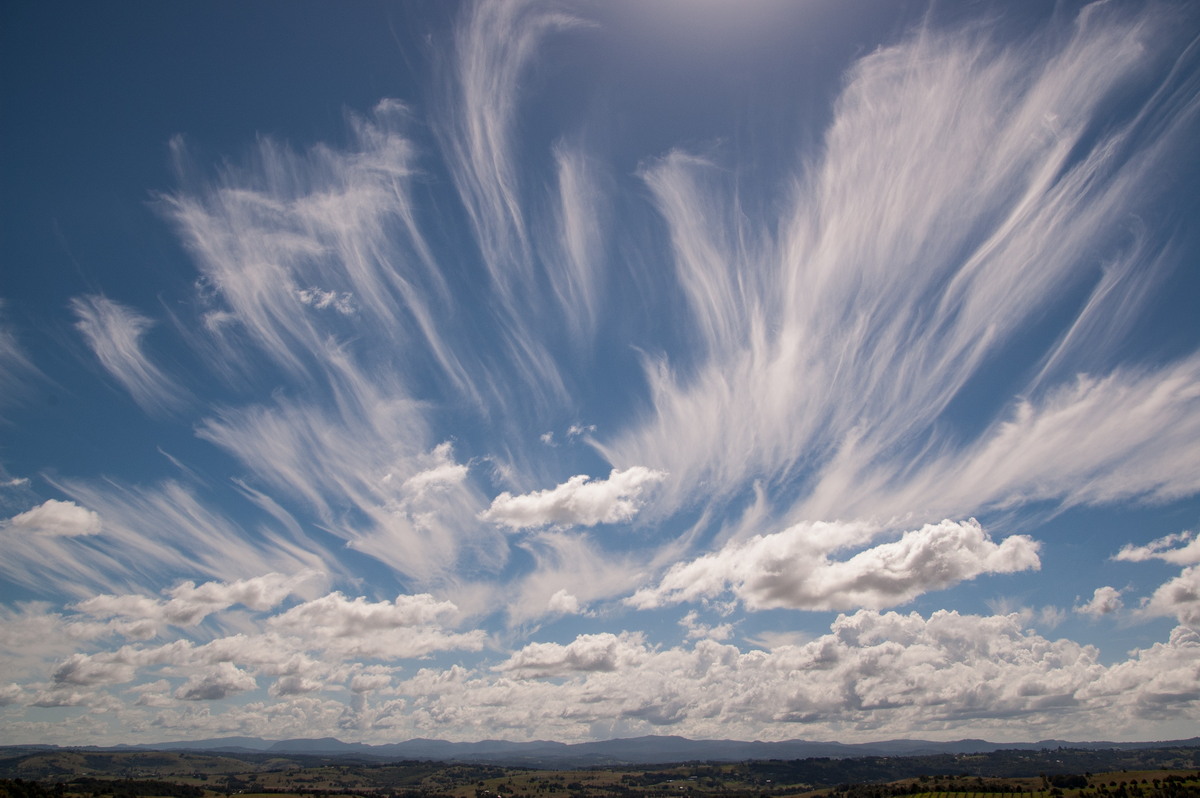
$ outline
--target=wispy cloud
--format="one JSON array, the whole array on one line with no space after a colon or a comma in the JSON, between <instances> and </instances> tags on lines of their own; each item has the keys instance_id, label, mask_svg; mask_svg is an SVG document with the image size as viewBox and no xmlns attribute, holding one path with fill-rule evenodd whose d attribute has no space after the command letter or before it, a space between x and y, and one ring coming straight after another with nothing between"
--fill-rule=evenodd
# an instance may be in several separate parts
<instances>
[{"instance_id":1,"label":"wispy cloud","mask_svg":"<svg viewBox=\"0 0 1200 798\"><path fill-rule=\"evenodd\" d=\"M690 333L703 345L695 352L668 352L646 358L653 408L641 423L603 442L601 449L615 464L641 463L672 474L659 509L663 514L690 502L735 495L757 477L778 485L796 520L916 512L936 517L970 512L991 502L1029 499L1010 476L1007 496L995 485L1006 476L964 485L953 507L939 500L932 475L972 462L990 445L1003 446L1001 431L951 433L943 414L999 354L1009 353L1049 307L1092 285L1104 313L1152 283L1170 262L1143 246L1120 247L1135 198L1151 195L1161 166L1197 108L1195 97L1156 98L1123 121L1096 132L1105 97L1132 81L1159 80L1164 73L1153 43L1163 19L1090 6L1072 31L1004 48L977 32L924 30L858 61L839 99L821 152L797 179L793 203L778 219L761 222L741 212L734 173L712 159L678 151L646 165L642 172L671 240L677 281L688 303ZM1059 381L1034 380L1037 360L1004 389L1015 398L1036 387L1014 424L1021 428L1041 403L1064 432L1096 393L1136 407L1155 404L1173 420L1162 427L1129 425L1118 435L1087 434L1088 447L1058 447L1055 497L1071 502L1100 502L1118 495L1182 495L1197 487L1186 475L1196 473L1195 364L1191 358L1158 370L1100 373L1072 387L1074 375L1055 365ZM1120 456L1164 445L1172 465L1144 480ZM879 497L878 490L895 480L926 488ZM1122 253L1099 274L1094 261L1101 248ZM1076 353L1081 343L1068 324L1061 332ZM1085 327L1099 311L1090 307L1080 318ZM1135 136L1141 146L1135 158L1127 153ZM1147 139L1146 114L1158 120Z\"/></svg>"},{"instance_id":2,"label":"wispy cloud","mask_svg":"<svg viewBox=\"0 0 1200 798\"><path fill-rule=\"evenodd\" d=\"M78 320L76 326L103 367L130 395L146 411L160 413L176 409L184 403L186 395L178 385L150 360L144 351L143 338L154 324L151 319L124 305L101 295L88 295L71 299L71 308Z\"/></svg>"}]
</instances>

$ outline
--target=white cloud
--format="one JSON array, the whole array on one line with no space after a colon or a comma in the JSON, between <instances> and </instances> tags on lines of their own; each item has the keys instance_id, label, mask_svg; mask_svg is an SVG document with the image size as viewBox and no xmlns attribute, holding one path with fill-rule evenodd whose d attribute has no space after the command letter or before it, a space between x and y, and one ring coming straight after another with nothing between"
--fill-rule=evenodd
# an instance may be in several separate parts
<instances>
[{"instance_id":1,"label":"white cloud","mask_svg":"<svg viewBox=\"0 0 1200 798\"><path fill-rule=\"evenodd\" d=\"M0 687L0 707L13 705L19 703L22 699L25 693L24 689L19 684L11 683Z\"/></svg>"},{"instance_id":2,"label":"white cloud","mask_svg":"<svg viewBox=\"0 0 1200 798\"><path fill-rule=\"evenodd\" d=\"M457 619L460 610L451 602L437 600L429 594L401 595L391 602L371 602L362 597L349 599L338 591L301 604L269 620L269 627L303 641L303 647L324 652L327 656L345 659L358 657L392 659L424 656L442 650L479 650L483 645L485 634L481 629L458 633L443 629L442 624Z\"/></svg>"},{"instance_id":3,"label":"white cloud","mask_svg":"<svg viewBox=\"0 0 1200 798\"><path fill-rule=\"evenodd\" d=\"M1142 604L1139 613L1150 616L1176 616L1179 622L1200 632L1200 564L1186 567L1179 576L1173 578L1157 588L1153 595Z\"/></svg>"},{"instance_id":4,"label":"white cloud","mask_svg":"<svg viewBox=\"0 0 1200 798\"><path fill-rule=\"evenodd\" d=\"M575 526L592 526L603 523L617 523L631 520L640 509L643 495L649 488L665 479L667 474L635 465L625 470L613 469L607 480L592 481L585 475L574 476L554 488L516 496L506 491L496 497L489 508L479 516L483 519L515 529L522 529L554 525Z\"/></svg>"},{"instance_id":5,"label":"white cloud","mask_svg":"<svg viewBox=\"0 0 1200 798\"><path fill-rule=\"evenodd\" d=\"M732 635L734 623L725 623L711 626L699 621L699 613L694 610L689 612L678 622L685 628L687 639L709 639L719 641L727 640Z\"/></svg>"},{"instance_id":6,"label":"white cloud","mask_svg":"<svg viewBox=\"0 0 1200 798\"><path fill-rule=\"evenodd\" d=\"M392 602L370 602L360 596L351 600L338 591L307 602L290 609L273 620L273 624L284 631L301 632L315 636L348 637L362 636L377 632L428 624L450 619L457 615L457 607L449 601L438 601L431 595L400 595Z\"/></svg>"},{"instance_id":7,"label":"white cloud","mask_svg":"<svg viewBox=\"0 0 1200 798\"><path fill-rule=\"evenodd\" d=\"M460 485L467 478L469 471L468 466L455 462L451 444L444 442L433 449L422 464L424 469L407 478L403 484L404 491L414 498L421 498L429 491L450 488Z\"/></svg>"},{"instance_id":8,"label":"white cloud","mask_svg":"<svg viewBox=\"0 0 1200 798\"><path fill-rule=\"evenodd\" d=\"M569 592L565 587L556 592L551 596L547 605L547 610L551 613L569 615L579 614L580 610L580 606L578 598Z\"/></svg>"},{"instance_id":9,"label":"white cloud","mask_svg":"<svg viewBox=\"0 0 1200 798\"><path fill-rule=\"evenodd\" d=\"M4 526L20 534L31 534L52 537L70 537L96 535L100 533L103 527L99 514L73 502L50 499L37 507L19 514L4 522Z\"/></svg>"},{"instance_id":10,"label":"white cloud","mask_svg":"<svg viewBox=\"0 0 1200 798\"><path fill-rule=\"evenodd\" d=\"M1098 617L1111 614L1123 608L1123 603L1120 597L1122 592L1110 586L1104 586L1095 589L1093 596L1086 604L1074 607L1076 612Z\"/></svg>"},{"instance_id":11,"label":"white cloud","mask_svg":"<svg viewBox=\"0 0 1200 798\"><path fill-rule=\"evenodd\" d=\"M71 307L78 319L76 327L84 336L89 346L107 372L122 385L134 400L144 409L151 412L160 412L177 408L185 397L176 383L148 358L143 349L143 338L153 325L151 320L132 309L101 295L90 295L71 299Z\"/></svg>"},{"instance_id":12,"label":"white cloud","mask_svg":"<svg viewBox=\"0 0 1200 798\"><path fill-rule=\"evenodd\" d=\"M108 480L54 482L54 486L81 505L74 510L51 504L51 516L76 519L75 531L94 528L90 512L102 518L102 535L8 535L6 556L0 559L0 572L18 584L33 586L53 581L69 594L81 599L95 596L98 591L122 595L139 585L158 585L164 573L205 575L221 580L237 580L284 569L293 572L338 572L337 559L296 525L285 524L277 517L259 526L253 535L197 496L191 488L173 480L147 487L123 487Z\"/></svg>"},{"instance_id":13,"label":"white cloud","mask_svg":"<svg viewBox=\"0 0 1200 798\"><path fill-rule=\"evenodd\" d=\"M52 675L53 681L60 685L94 686L100 684L112 684L130 681L135 677L136 669L127 663L110 661L75 653L55 669Z\"/></svg>"},{"instance_id":14,"label":"white cloud","mask_svg":"<svg viewBox=\"0 0 1200 798\"><path fill-rule=\"evenodd\" d=\"M77 603L72 609L92 616L105 618L116 617L164 622L182 626L194 626L210 615L238 604L257 611L271 610L306 582L310 582L319 575L307 572L292 576L276 573L229 582L205 582L198 586L193 582L184 582L166 592L172 597L166 601L140 595L98 595Z\"/></svg>"},{"instance_id":15,"label":"white cloud","mask_svg":"<svg viewBox=\"0 0 1200 798\"><path fill-rule=\"evenodd\" d=\"M1099 663L1096 649L1066 640L1049 640L1025 629L1019 616L975 616L940 610L927 617L863 611L836 619L827 634L802 644L747 651L705 639L687 647L655 648L634 633L583 635L568 643L532 643L518 650L489 676L457 668L445 672L427 668L397 685L399 694L412 697L410 730L417 735L441 728L488 728L518 739L581 739L620 719L627 733L670 733L699 738L789 739L800 735L856 741L935 732L1018 740L1031 733L1055 737L1072 728L1082 734L1134 736L1150 722L1146 708L1154 705L1160 717L1184 724L1200 717L1200 692L1196 688L1196 639L1180 634L1107 669ZM1164 699L1171 692L1179 699L1172 705Z\"/></svg>"},{"instance_id":16,"label":"white cloud","mask_svg":"<svg viewBox=\"0 0 1200 798\"><path fill-rule=\"evenodd\" d=\"M1156 559L1179 565L1187 565L1200 563L1200 537L1189 531L1185 531L1176 534L1165 536L1143 546L1127 544L1112 558L1119 561L1138 562Z\"/></svg>"},{"instance_id":17,"label":"white cloud","mask_svg":"<svg viewBox=\"0 0 1200 798\"><path fill-rule=\"evenodd\" d=\"M515 673L522 678L542 678L592 672L610 672L627 669L643 660L647 653L644 637L639 634L624 633L620 635L602 633L581 635L565 646L553 643L531 643L512 655L507 661L495 667L499 671Z\"/></svg>"},{"instance_id":18,"label":"white cloud","mask_svg":"<svg viewBox=\"0 0 1200 798\"><path fill-rule=\"evenodd\" d=\"M332 308L339 313L346 316L353 315L356 311L356 306L353 301L353 295L349 292L338 293L334 291L324 290L313 287L305 289L297 289L296 295L300 302L319 310L324 310L328 308Z\"/></svg>"},{"instance_id":19,"label":"white cloud","mask_svg":"<svg viewBox=\"0 0 1200 798\"><path fill-rule=\"evenodd\" d=\"M257 688L257 683L253 676L227 662L220 662L207 671L190 679L175 692L175 697L183 700L194 701L202 701L218 700Z\"/></svg>"},{"instance_id":20,"label":"white cloud","mask_svg":"<svg viewBox=\"0 0 1200 798\"><path fill-rule=\"evenodd\" d=\"M1070 504L1178 498L1200 491L1199 359L1191 356L1155 369L1113 369L1112 349L1087 348L1093 376L1074 381L1082 337L1062 328L1074 354L1028 384L1017 377L996 389L1012 397L1011 413L991 426L948 430L944 411L1056 303L1094 288L1087 317L1129 316L1123 299L1170 267L1170 260L1123 241L1137 199L1153 196L1164 166L1190 134L1198 100L1160 101L1152 81L1165 80L1171 61L1157 45L1171 16L1092 4L1074 27L1004 49L978 30L923 30L861 59L849 73L817 160L796 180L793 201L780 218L759 222L739 205L739 172L712 158L675 150L640 171L670 237L676 286L688 306L687 336L698 346L645 357L651 407L639 422L598 445L616 466L637 462L672 474L655 509L666 515L695 501L720 503L758 479L769 479L788 519L895 517L911 512L924 521L1044 500ZM1133 114L1156 115L1155 136L1138 139L1138 158L1113 157L1146 132L1140 118L1093 136L1110 92L1140 84L1154 100ZM1095 268L1098 248L1106 254L1104 273Z\"/></svg>"},{"instance_id":21,"label":"white cloud","mask_svg":"<svg viewBox=\"0 0 1200 798\"><path fill-rule=\"evenodd\" d=\"M928 591L942 589L986 573L1010 573L1040 567L1038 544L1027 536L1013 535L996 544L973 518L964 522L946 521L904 533L899 540L866 549L843 561L831 561L828 554L865 539L867 527L841 524L800 524L781 532L732 543L718 551L672 567L655 587L640 590L627 601L635 607L647 608L714 597L729 589L750 608L843 609L862 607L876 609L903 604Z\"/></svg>"}]
</instances>

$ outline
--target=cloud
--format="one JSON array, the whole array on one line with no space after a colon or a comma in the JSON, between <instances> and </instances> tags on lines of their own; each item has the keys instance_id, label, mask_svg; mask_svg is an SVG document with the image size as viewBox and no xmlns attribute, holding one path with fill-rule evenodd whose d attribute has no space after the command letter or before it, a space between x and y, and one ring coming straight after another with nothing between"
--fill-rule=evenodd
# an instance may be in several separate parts
<instances>
[{"instance_id":1,"label":"cloud","mask_svg":"<svg viewBox=\"0 0 1200 798\"><path fill-rule=\"evenodd\" d=\"M941 610L926 617L864 610L835 620L826 634L801 644L748 652L708 639L683 647L657 648L634 633L581 635L568 643L532 643L519 649L490 676L461 669L424 669L395 686L401 695L412 697L412 731L482 726L519 739L575 739L592 737L592 729L622 720L628 732L672 733L701 738L789 739L803 726L805 736L834 737L851 741L883 738L902 728L907 734L970 729L989 738L1075 729L1135 737L1148 721L1148 712L1131 713L1131 708L1156 706L1159 716L1185 723L1200 716L1200 696L1196 689L1196 637L1173 633L1171 642L1133 653L1128 660L1107 668L1099 663L1096 649L1066 640L1050 640L1024 629L1020 616L976 616ZM1171 690L1180 699L1173 705L1163 700Z\"/></svg>"},{"instance_id":2,"label":"cloud","mask_svg":"<svg viewBox=\"0 0 1200 798\"><path fill-rule=\"evenodd\" d=\"M434 491L453 487L459 485L467 478L469 471L468 466L455 462L451 444L443 441L428 454L428 461L421 464L427 467L406 479L403 484L404 491L415 498L422 498L427 491Z\"/></svg>"},{"instance_id":3,"label":"cloud","mask_svg":"<svg viewBox=\"0 0 1200 798\"><path fill-rule=\"evenodd\" d=\"M73 502L50 499L39 506L8 519L4 526L21 534L31 534L50 537L71 537L97 535L101 532L103 526L99 514Z\"/></svg>"},{"instance_id":4,"label":"cloud","mask_svg":"<svg viewBox=\"0 0 1200 798\"><path fill-rule=\"evenodd\" d=\"M581 635L567 645L548 643L531 643L514 654L506 661L494 668L499 671L515 673L522 678L542 678L592 672L610 672L634 666L646 656L644 636L637 634L614 635L610 633Z\"/></svg>"},{"instance_id":5,"label":"cloud","mask_svg":"<svg viewBox=\"0 0 1200 798\"><path fill-rule=\"evenodd\" d=\"M86 599L74 605L73 610L96 617L117 617L169 623L182 626L194 626L211 614L239 604L260 612L272 609L306 582L310 582L319 575L310 572L290 576L277 573L230 582L206 582L197 586L194 582L186 581L167 591L171 598L165 601L141 595L117 595L103 594Z\"/></svg>"},{"instance_id":6,"label":"cloud","mask_svg":"<svg viewBox=\"0 0 1200 798\"><path fill-rule=\"evenodd\" d=\"M1112 558L1117 561L1142 562L1153 559L1157 559L1180 565L1200 564L1200 537L1189 531L1185 531L1176 534L1165 536L1143 546L1127 544Z\"/></svg>"},{"instance_id":7,"label":"cloud","mask_svg":"<svg viewBox=\"0 0 1200 798\"><path fill-rule=\"evenodd\" d=\"M1173 578L1157 588L1153 595L1143 603L1139 610L1141 614L1149 616L1176 616L1179 622L1195 630L1200 630L1200 564L1186 567L1179 576Z\"/></svg>"},{"instance_id":8,"label":"cloud","mask_svg":"<svg viewBox=\"0 0 1200 798\"><path fill-rule=\"evenodd\" d=\"M1026 335L1062 303L1093 290L1098 297L1087 318L1129 314L1112 279L1129 289L1155 280L1174 263L1153 247L1128 245L1128 218L1161 187L1160 173L1190 137L1198 104L1194 93L1171 93L1174 49L1158 48L1172 17L1091 4L1073 25L1004 47L980 29L922 29L859 60L849 72L818 156L795 179L791 202L766 222L743 210L738 169L713 155L674 150L640 170L669 238L676 289L686 304L686 337L697 345L649 351L643 360L651 407L638 421L596 445L615 466L637 463L672 474L654 508L664 516L687 505L731 500L756 479L770 479L782 515L794 519L918 516L929 520L1046 500L1072 505L1126 500L1163 501L1196 493L1200 437L1195 356L1154 368L1116 367L1111 348L1095 349L1072 331L1069 311L1032 357L1060 351L1054 335L1070 337L1072 355L1036 379L998 376L990 365L1030 346ZM945 413L982 378L999 381L995 416L962 423ZM1151 100L1114 120L1106 97L1138 85ZM1075 379L1084 347L1092 376Z\"/></svg>"},{"instance_id":9,"label":"cloud","mask_svg":"<svg viewBox=\"0 0 1200 798\"><path fill-rule=\"evenodd\" d=\"M870 547L843 561L831 561L828 554L867 538L867 527L838 524L800 524L779 533L756 536L746 541L731 543L718 551L672 567L655 587L640 590L627 602L642 609L714 597L729 590L750 609L786 608L814 610L865 608L877 609L906 603L928 591L942 589L986 573L1006 573L1039 568L1038 544L1027 536L1013 535L996 544L973 518L964 522L946 521L904 533L899 540Z\"/></svg>"},{"instance_id":10,"label":"cloud","mask_svg":"<svg viewBox=\"0 0 1200 798\"><path fill-rule=\"evenodd\" d=\"M566 588L562 588L556 592L551 596L547 605L547 610L552 613L567 615L580 614L580 606L578 598L574 595L568 592Z\"/></svg>"},{"instance_id":11,"label":"cloud","mask_svg":"<svg viewBox=\"0 0 1200 798\"><path fill-rule=\"evenodd\" d=\"M132 309L101 295L89 295L72 298L70 305L78 320L75 326L83 335L89 346L107 372L122 385L138 405L149 412L162 412L175 409L183 403L184 395L178 385L147 357L143 349L143 338L153 325L153 321Z\"/></svg>"},{"instance_id":12,"label":"cloud","mask_svg":"<svg viewBox=\"0 0 1200 798\"><path fill-rule=\"evenodd\" d=\"M13 705L19 703L24 695L24 690L19 684L11 683L0 687L0 707Z\"/></svg>"},{"instance_id":13,"label":"cloud","mask_svg":"<svg viewBox=\"0 0 1200 798\"><path fill-rule=\"evenodd\" d=\"M1123 608L1123 603L1120 597L1121 591L1109 586L1103 586L1096 589L1091 600L1085 604L1075 607L1076 612L1098 617L1111 614Z\"/></svg>"},{"instance_id":14,"label":"cloud","mask_svg":"<svg viewBox=\"0 0 1200 798\"><path fill-rule=\"evenodd\" d=\"M515 529L523 529L553 525L576 526L592 526L603 523L619 523L631 520L639 510L643 493L666 478L666 473L637 466L625 470L613 469L607 480L592 481L585 475L574 476L554 488L516 496L506 491L496 497L489 508L479 516L483 519Z\"/></svg>"},{"instance_id":15,"label":"cloud","mask_svg":"<svg viewBox=\"0 0 1200 798\"><path fill-rule=\"evenodd\" d=\"M297 298L304 304L319 310L331 308L343 315L352 315L357 311L351 292L338 293L333 291L326 291L311 287L306 289L297 289Z\"/></svg>"},{"instance_id":16,"label":"cloud","mask_svg":"<svg viewBox=\"0 0 1200 798\"><path fill-rule=\"evenodd\" d=\"M17 583L32 586L52 582L82 600L102 591L119 595L161 583L164 574L204 575L221 580L237 580L276 571L338 573L337 559L296 525L276 514L259 525L252 534L212 505L202 501L192 488L174 480L151 486L124 487L108 481L67 480L52 483L81 507L73 509L50 505L56 518L60 512L80 522L87 512L103 518L102 534L63 536L32 535L8 536L6 557L0 559L0 572Z\"/></svg>"},{"instance_id":17,"label":"cloud","mask_svg":"<svg viewBox=\"0 0 1200 798\"><path fill-rule=\"evenodd\" d=\"M118 662L110 662L76 653L55 669L52 675L53 681L58 685L94 686L100 684L111 684L131 681L135 675L135 668L126 663Z\"/></svg>"},{"instance_id":18,"label":"cloud","mask_svg":"<svg viewBox=\"0 0 1200 798\"><path fill-rule=\"evenodd\" d=\"M183 700L194 701L210 701L222 699L257 688L257 683L253 676L245 672L228 662L222 662L214 666L205 673L192 678L175 692L175 697Z\"/></svg>"},{"instance_id":19,"label":"cloud","mask_svg":"<svg viewBox=\"0 0 1200 798\"><path fill-rule=\"evenodd\" d=\"M437 651L450 650L480 650L486 634L480 629L457 634L442 628L442 624L455 620L460 614L456 605L448 601L439 601L429 594L400 595L392 602L371 602L360 596L351 600L338 591L322 597L300 604L269 620L269 626L282 633L294 635L303 642L303 647L323 651L329 656L340 658L371 658L392 659L424 656Z\"/></svg>"}]
</instances>

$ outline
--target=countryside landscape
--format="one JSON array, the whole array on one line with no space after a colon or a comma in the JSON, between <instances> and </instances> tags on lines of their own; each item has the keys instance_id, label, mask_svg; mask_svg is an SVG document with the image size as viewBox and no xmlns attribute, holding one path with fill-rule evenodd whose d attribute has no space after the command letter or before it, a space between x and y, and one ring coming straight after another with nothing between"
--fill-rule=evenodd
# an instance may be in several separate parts
<instances>
[{"instance_id":1,"label":"countryside landscape","mask_svg":"<svg viewBox=\"0 0 1200 798\"><path fill-rule=\"evenodd\" d=\"M304 753L285 743L263 752L231 745L225 750L117 750L93 748L15 747L0 749L0 797L5 798L64 798L68 796L130 798L271 798L276 795L315 798L610 798L622 796L708 796L730 798L829 798L983 798L1021 794L1035 798L1182 798L1200 795L1200 740L1111 747L1008 748L967 753L930 753L906 756L819 757L731 761L631 762L661 748L663 737L615 741L608 755L592 750L540 759L511 746L509 755L476 756L474 760L392 760L360 754Z\"/></svg>"}]
</instances>

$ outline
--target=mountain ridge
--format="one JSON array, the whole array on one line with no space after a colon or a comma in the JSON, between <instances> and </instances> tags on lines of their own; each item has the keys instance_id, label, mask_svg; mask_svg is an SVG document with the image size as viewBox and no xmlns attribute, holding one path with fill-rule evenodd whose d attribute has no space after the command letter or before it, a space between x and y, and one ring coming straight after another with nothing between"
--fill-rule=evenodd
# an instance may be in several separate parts
<instances>
[{"instance_id":1,"label":"mountain ridge","mask_svg":"<svg viewBox=\"0 0 1200 798\"><path fill-rule=\"evenodd\" d=\"M949 741L895 739L864 743L847 743L793 739L783 741L697 740L679 736L651 735L576 743L541 740L520 742L498 739L462 742L417 737L399 743L372 744L342 741L334 737L272 740L254 737L227 737L119 746L66 746L62 748L119 751L189 751L217 753L342 756L378 760L421 760L541 766L635 764L700 761L789 760L814 758L897 757L943 754L963 755L1005 750L1086 749L1128 749L1200 745L1200 736L1185 740L1136 742L1043 740L1035 742L997 743L971 738Z\"/></svg>"}]
</instances>

